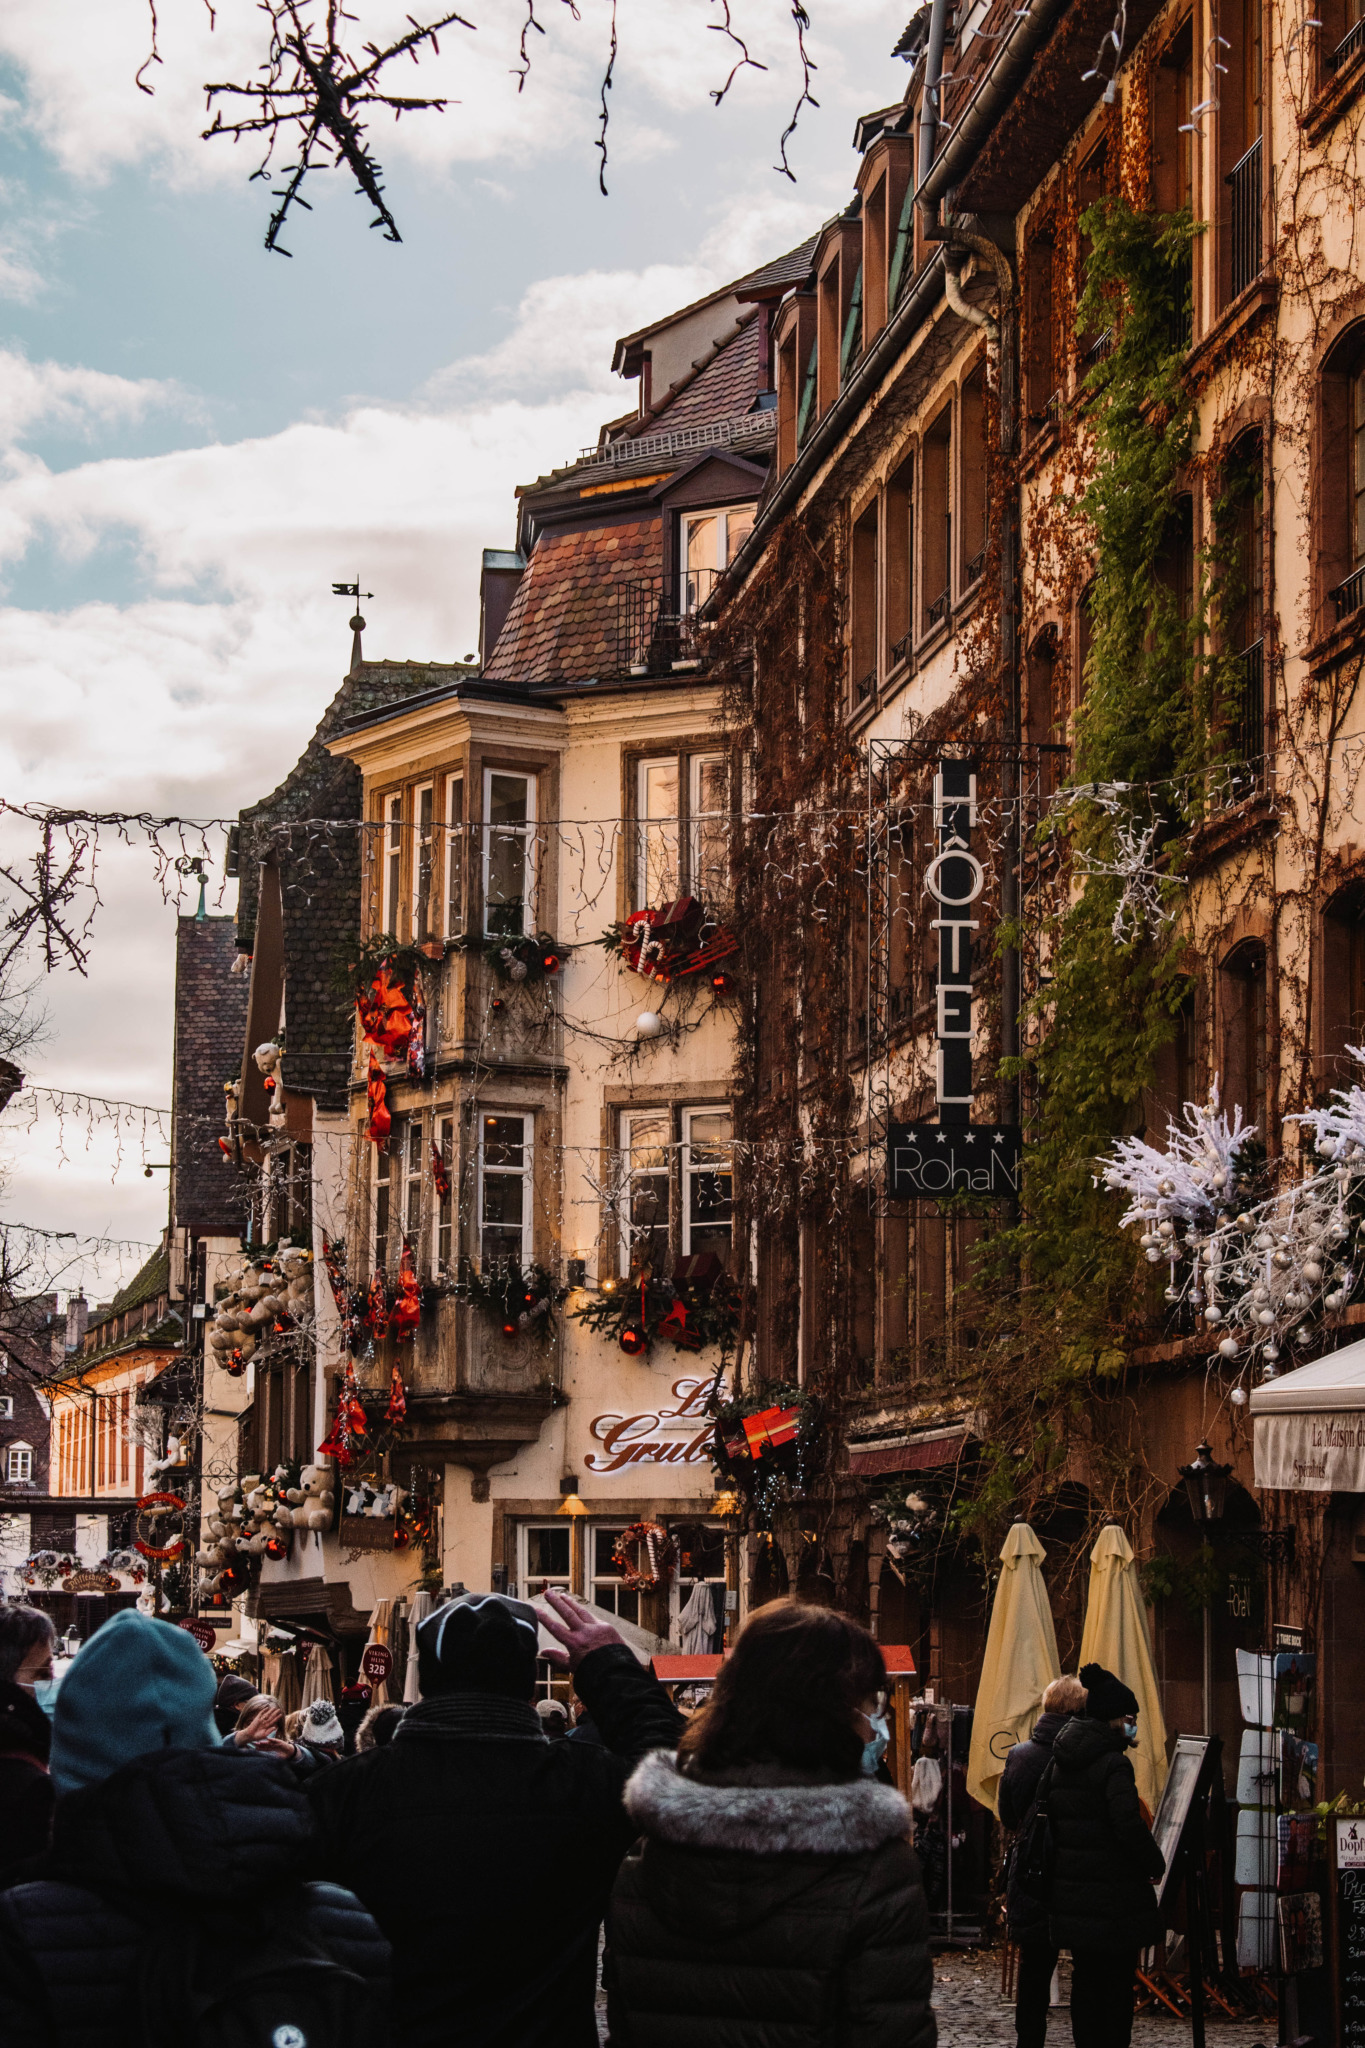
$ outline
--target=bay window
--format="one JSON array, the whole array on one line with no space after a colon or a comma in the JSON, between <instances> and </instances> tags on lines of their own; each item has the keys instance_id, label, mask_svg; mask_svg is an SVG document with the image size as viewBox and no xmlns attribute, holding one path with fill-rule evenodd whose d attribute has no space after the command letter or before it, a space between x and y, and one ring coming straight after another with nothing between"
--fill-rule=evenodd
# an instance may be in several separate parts
<instances>
[{"instance_id":1,"label":"bay window","mask_svg":"<svg viewBox=\"0 0 1365 2048\"><path fill-rule=\"evenodd\" d=\"M531 1181L533 1146L533 1119L531 1115L488 1112L481 1115L478 1160L478 1219L480 1270L486 1274L500 1266L514 1266L524 1271L532 1264L533 1248Z\"/></svg>"}]
</instances>

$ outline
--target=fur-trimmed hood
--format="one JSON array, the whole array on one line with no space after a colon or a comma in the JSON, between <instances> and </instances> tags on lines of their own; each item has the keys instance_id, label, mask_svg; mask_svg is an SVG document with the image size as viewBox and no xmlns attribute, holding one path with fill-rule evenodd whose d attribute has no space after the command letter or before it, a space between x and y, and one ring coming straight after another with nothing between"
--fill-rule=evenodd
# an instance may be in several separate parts
<instances>
[{"instance_id":1,"label":"fur-trimmed hood","mask_svg":"<svg viewBox=\"0 0 1365 2048\"><path fill-rule=\"evenodd\" d=\"M682 1775L671 1752L660 1750L645 1756L626 1786L625 1803L630 1817L645 1834L685 1848L743 1852L765 1856L807 1854L837 1856L864 1854L911 1835L911 1812L900 1792L869 1778L831 1783L791 1782L790 1776L757 1767L724 1783Z\"/></svg>"}]
</instances>

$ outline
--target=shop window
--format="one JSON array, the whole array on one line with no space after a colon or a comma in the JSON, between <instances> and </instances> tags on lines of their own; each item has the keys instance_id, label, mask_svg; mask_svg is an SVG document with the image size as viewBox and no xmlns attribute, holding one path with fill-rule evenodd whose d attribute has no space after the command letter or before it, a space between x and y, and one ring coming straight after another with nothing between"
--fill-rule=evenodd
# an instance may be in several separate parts
<instances>
[{"instance_id":1,"label":"shop window","mask_svg":"<svg viewBox=\"0 0 1365 2048\"><path fill-rule=\"evenodd\" d=\"M639 761L636 772L637 859L635 908L656 907L690 893L712 907L729 895L729 779L727 758L720 753L681 753Z\"/></svg>"},{"instance_id":2,"label":"shop window","mask_svg":"<svg viewBox=\"0 0 1365 2048\"><path fill-rule=\"evenodd\" d=\"M879 551L879 508L875 497L854 526L852 538L851 643L851 682L852 706L855 711L875 697L877 686Z\"/></svg>"},{"instance_id":3,"label":"shop window","mask_svg":"<svg viewBox=\"0 0 1365 2048\"><path fill-rule=\"evenodd\" d=\"M978 582L984 571L987 548L988 488L985 424L985 369L983 363L968 379L962 389L960 425L960 587L965 591Z\"/></svg>"},{"instance_id":4,"label":"shop window","mask_svg":"<svg viewBox=\"0 0 1365 2048\"><path fill-rule=\"evenodd\" d=\"M31 1484L33 1477L33 1448L25 1442L15 1441L7 1447L5 1457L5 1469L6 1479L9 1484Z\"/></svg>"},{"instance_id":5,"label":"shop window","mask_svg":"<svg viewBox=\"0 0 1365 2048\"><path fill-rule=\"evenodd\" d=\"M403 800L400 792L384 798L384 863L383 930L396 938L400 938Z\"/></svg>"},{"instance_id":6,"label":"shop window","mask_svg":"<svg viewBox=\"0 0 1365 2048\"><path fill-rule=\"evenodd\" d=\"M463 776L452 776L447 780L446 797L447 834L445 892L446 936L454 938L464 933L465 816Z\"/></svg>"},{"instance_id":7,"label":"shop window","mask_svg":"<svg viewBox=\"0 0 1365 2048\"><path fill-rule=\"evenodd\" d=\"M483 886L485 907L485 932L487 936L517 937L535 932L535 853L536 779L530 775L487 769L484 778Z\"/></svg>"},{"instance_id":8,"label":"shop window","mask_svg":"<svg viewBox=\"0 0 1365 2048\"><path fill-rule=\"evenodd\" d=\"M1324 917L1322 991L1322 1042L1324 1057L1321 1079L1331 1087L1343 1087L1359 1078L1359 1068L1347 1048L1365 1046L1365 883L1356 882L1340 892L1330 901Z\"/></svg>"},{"instance_id":9,"label":"shop window","mask_svg":"<svg viewBox=\"0 0 1365 2048\"><path fill-rule=\"evenodd\" d=\"M724 1528L704 1523L671 1521L669 1525L678 1553L670 1604L670 1634L677 1640L679 1618L688 1607L698 1586L703 1584L708 1590L712 1619L710 1638L701 1654L719 1654L723 1646L724 1616L724 1594L726 1583L726 1533Z\"/></svg>"},{"instance_id":10,"label":"shop window","mask_svg":"<svg viewBox=\"0 0 1365 2048\"><path fill-rule=\"evenodd\" d=\"M1026 347L1027 408L1030 425L1036 432L1057 422L1061 403L1058 340L1054 292L1054 245L1051 233L1036 235L1028 244L1025 279L1027 328Z\"/></svg>"},{"instance_id":11,"label":"shop window","mask_svg":"<svg viewBox=\"0 0 1365 2048\"><path fill-rule=\"evenodd\" d=\"M679 539L682 580L680 611L689 615L709 600L718 576L730 565L752 530L757 509L754 503L725 509L691 512L681 515Z\"/></svg>"},{"instance_id":12,"label":"shop window","mask_svg":"<svg viewBox=\"0 0 1365 2048\"><path fill-rule=\"evenodd\" d=\"M493 1113L481 1115L478 1164L478 1222L481 1271L486 1274L506 1264L526 1270L533 1261L532 1190L533 1118L527 1114Z\"/></svg>"},{"instance_id":13,"label":"shop window","mask_svg":"<svg viewBox=\"0 0 1365 2048\"><path fill-rule=\"evenodd\" d=\"M723 1259L729 1258L733 1229L733 1128L730 1110L717 1108L685 1109L682 1114L682 1170L684 1194L682 1221L682 1249L684 1256L713 1251Z\"/></svg>"},{"instance_id":14,"label":"shop window","mask_svg":"<svg viewBox=\"0 0 1365 2048\"><path fill-rule=\"evenodd\" d=\"M952 516L951 479L952 404L945 406L924 436L922 463L922 559L921 563L922 623L925 633L948 620L951 607Z\"/></svg>"},{"instance_id":15,"label":"shop window","mask_svg":"<svg viewBox=\"0 0 1365 2048\"><path fill-rule=\"evenodd\" d=\"M423 944L431 938L434 838L434 787L428 783L415 789L413 793L414 853L413 868L412 932L414 944Z\"/></svg>"},{"instance_id":16,"label":"shop window","mask_svg":"<svg viewBox=\"0 0 1365 2048\"><path fill-rule=\"evenodd\" d=\"M1222 970L1224 1026L1223 1099L1228 1110L1240 1103L1246 1122L1257 1125L1264 1140L1267 1133L1267 980L1265 947L1258 942L1251 942L1234 951Z\"/></svg>"},{"instance_id":17,"label":"shop window","mask_svg":"<svg viewBox=\"0 0 1365 2048\"><path fill-rule=\"evenodd\" d=\"M1108 190L1108 160L1106 147L1102 145L1091 152L1079 168L1076 184L1077 236L1076 288L1078 305L1086 285L1092 248L1091 239L1079 224L1089 208L1105 196ZM1112 345L1112 331L1108 324L1091 326L1078 331L1078 375L1083 376L1107 356Z\"/></svg>"},{"instance_id":18,"label":"shop window","mask_svg":"<svg viewBox=\"0 0 1365 2048\"><path fill-rule=\"evenodd\" d=\"M1233 0L1223 32L1227 40L1219 45L1219 53L1227 68L1219 96L1218 133L1218 168L1222 186L1217 253L1220 306L1228 304L1252 283L1262 269L1262 123L1263 117L1262 0Z\"/></svg>"},{"instance_id":19,"label":"shop window","mask_svg":"<svg viewBox=\"0 0 1365 2048\"><path fill-rule=\"evenodd\" d=\"M455 1119L451 1116L442 1116L436 1122L438 1149L445 1173L447 1189L445 1195L436 1195L435 1242L437 1271L447 1275L453 1271L458 1252L453 1229L455 1210L454 1188L457 1180L455 1161Z\"/></svg>"},{"instance_id":20,"label":"shop window","mask_svg":"<svg viewBox=\"0 0 1365 2048\"><path fill-rule=\"evenodd\" d=\"M1317 495L1317 550L1320 566L1320 630L1326 630L1365 608L1365 326L1365 322L1349 329L1327 356L1321 379Z\"/></svg>"},{"instance_id":21,"label":"shop window","mask_svg":"<svg viewBox=\"0 0 1365 2048\"><path fill-rule=\"evenodd\" d=\"M888 480L885 491L884 568L884 624L887 669L893 668L910 656L913 609L914 514L914 454L907 455Z\"/></svg>"},{"instance_id":22,"label":"shop window","mask_svg":"<svg viewBox=\"0 0 1365 2048\"><path fill-rule=\"evenodd\" d=\"M640 1620L640 1593L624 1586L619 1568L613 1560L613 1552L627 1525L623 1523L610 1526L593 1525L589 1532L590 1544L591 1578L588 1596L591 1602L623 1620L638 1625Z\"/></svg>"}]
</instances>

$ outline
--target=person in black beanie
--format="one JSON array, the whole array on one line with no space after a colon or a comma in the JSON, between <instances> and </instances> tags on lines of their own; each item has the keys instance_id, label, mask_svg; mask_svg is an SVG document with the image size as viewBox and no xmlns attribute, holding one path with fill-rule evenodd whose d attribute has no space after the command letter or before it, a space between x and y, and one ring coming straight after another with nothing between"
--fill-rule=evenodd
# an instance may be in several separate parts
<instances>
[{"instance_id":1,"label":"person in black beanie","mask_svg":"<svg viewBox=\"0 0 1365 2048\"><path fill-rule=\"evenodd\" d=\"M1054 1737L1052 1781L1044 1786L1056 1850L1048 1919L1051 1942L1073 1954L1071 2017L1075 2048L1130 2048L1135 1974L1139 1952L1158 1941L1161 1931L1153 1887L1166 1866L1142 1811L1128 1750L1137 1740L1138 1702L1133 1692L1105 1668L1091 1663L1078 1672L1087 1694L1085 1713L1067 1722Z\"/></svg>"},{"instance_id":2,"label":"person in black beanie","mask_svg":"<svg viewBox=\"0 0 1365 2048\"><path fill-rule=\"evenodd\" d=\"M594 2009L599 1928L617 1868L636 1833L621 1795L635 1762L652 1748L674 1748L684 1724L661 1686L615 1631L567 1595L549 1591L558 1648L540 1652L537 1612L502 1594L466 1594L436 1609L417 1629L420 1701L408 1708L389 1745L358 1754L316 1777L307 1787L322 1837L321 1873L354 1888L394 1946L394 2037L413 2048L598 2048ZM534 1704L537 1659L542 1653L568 1672L602 1733L604 1746L547 1740Z\"/></svg>"}]
</instances>

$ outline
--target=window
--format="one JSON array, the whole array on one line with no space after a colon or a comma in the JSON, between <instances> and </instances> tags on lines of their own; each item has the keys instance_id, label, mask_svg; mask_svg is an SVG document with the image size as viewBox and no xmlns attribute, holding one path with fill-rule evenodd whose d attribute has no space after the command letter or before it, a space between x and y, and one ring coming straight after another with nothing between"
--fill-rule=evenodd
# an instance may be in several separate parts
<instances>
[{"instance_id":1,"label":"window","mask_svg":"<svg viewBox=\"0 0 1365 2048\"><path fill-rule=\"evenodd\" d=\"M620 1231L620 1269L623 1276L629 1276L637 1247L643 1263L657 1264L670 1245L672 1161L672 1122L669 1110L629 1112L621 1118L621 1145L625 1174Z\"/></svg>"},{"instance_id":2,"label":"window","mask_svg":"<svg viewBox=\"0 0 1365 2048\"><path fill-rule=\"evenodd\" d=\"M420 1115L408 1120L402 1139L404 1184L403 1227L405 1239L416 1251L421 1242L420 1235L424 1171L424 1125Z\"/></svg>"},{"instance_id":3,"label":"window","mask_svg":"<svg viewBox=\"0 0 1365 2048\"><path fill-rule=\"evenodd\" d=\"M375 1270L382 1273L387 1270L389 1260L391 1217L391 1187L395 1166L395 1152L375 1146L374 1150L375 1164L375 1190L374 1213L375 1224L374 1257Z\"/></svg>"},{"instance_id":4,"label":"window","mask_svg":"<svg viewBox=\"0 0 1365 2048\"><path fill-rule=\"evenodd\" d=\"M1078 301L1085 288L1091 250L1091 239L1079 226L1079 222L1089 208L1105 195L1108 188L1106 148L1102 146L1091 152L1078 171L1076 193L1078 254L1076 288ZM1078 339L1078 374L1082 376L1109 353L1112 339L1111 330L1107 327L1080 332Z\"/></svg>"},{"instance_id":5,"label":"window","mask_svg":"<svg viewBox=\"0 0 1365 2048\"><path fill-rule=\"evenodd\" d=\"M729 791L728 762L722 753L672 755L639 761L637 769L637 828L636 908L655 907L692 893L711 905L729 896Z\"/></svg>"},{"instance_id":6,"label":"window","mask_svg":"<svg viewBox=\"0 0 1365 2048\"><path fill-rule=\"evenodd\" d=\"M1365 47L1365 0L1324 0L1324 4L1315 6L1313 12L1321 21L1319 41L1322 76L1320 84L1324 86Z\"/></svg>"},{"instance_id":7,"label":"window","mask_svg":"<svg viewBox=\"0 0 1365 2048\"><path fill-rule=\"evenodd\" d=\"M852 706L855 711L875 697L877 686L879 564L879 507L875 497L853 527L851 557L851 679Z\"/></svg>"},{"instance_id":8,"label":"window","mask_svg":"<svg viewBox=\"0 0 1365 2048\"><path fill-rule=\"evenodd\" d=\"M951 606L951 458L952 412L950 404L943 409L924 436L922 486L923 515L921 581L924 632L928 632L948 619Z\"/></svg>"},{"instance_id":9,"label":"window","mask_svg":"<svg viewBox=\"0 0 1365 2048\"><path fill-rule=\"evenodd\" d=\"M33 1451L31 1446L22 1442L15 1442L7 1447L5 1467L7 1481L11 1484L31 1484L33 1477Z\"/></svg>"},{"instance_id":10,"label":"window","mask_svg":"<svg viewBox=\"0 0 1365 2048\"><path fill-rule=\"evenodd\" d=\"M684 1256L709 1250L727 1260L732 1244L732 1177L733 1135L730 1111L723 1109L697 1109L683 1111L683 1184L682 1249Z\"/></svg>"},{"instance_id":11,"label":"window","mask_svg":"<svg viewBox=\"0 0 1365 2048\"><path fill-rule=\"evenodd\" d=\"M1329 903L1324 920L1323 971L1321 976L1323 1061L1320 1078L1332 1087L1345 1087L1356 1078L1358 1068L1346 1048L1365 1044L1365 884L1357 882L1340 891Z\"/></svg>"},{"instance_id":12,"label":"window","mask_svg":"<svg viewBox=\"0 0 1365 2048\"><path fill-rule=\"evenodd\" d=\"M431 938L431 906L433 877L434 789L430 783L416 789L413 794L414 840L412 928L414 943L420 944Z\"/></svg>"},{"instance_id":13,"label":"window","mask_svg":"<svg viewBox=\"0 0 1365 2048\"><path fill-rule=\"evenodd\" d=\"M0 1420L12 1420L14 1412L14 1396L0 1396Z\"/></svg>"},{"instance_id":14,"label":"window","mask_svg":"<svg viewBox=\"0 0 1365 2048\"><path fill-rule=\"evenodd\" d=\"M1230 523L1226 602L1223 620L1225 651L1235 662L1227 714L1229 751L1234 762L1258 765L1264 756L1264 612L1265 547L1263 445L1259 431L1243 436L1231 451L1225 475L1225 499Z\"/></svg>"},{"instance_id":15,"label":"window","mask_svg":"<svg viewBox=\"0 0 1365 2048\"><path fill-rule=\"evenodd\" d=\"M488 769L484 778L484 810L483 876L486 936L527 937L534 933L534 831L536 811L536 784L534 776Z\"/></svg>"},{"instance_id":16,"label":"window","mask_svg":"<svg viewBox=\"0 0 1365 2048\"><path fill-rule=\"evenodd\" d=\"M988 487L985 430L984 364L964 384L961 400L960 455L960 528L961 540L960 587L965 591L981 579L986 560Z\"/></svg>"},{"instance_id":17,"label":"window","mask_svg":"<svg viewBox=\"0 0 1365 2048\"><path fill-rule=\"evenodd\" d=\"M1258 1125L1263 1139L1267 1136L1267 991L1265 947L1255 941L1239 948L1226 963L1223 974L1225 1104L1230 1111L1234 1104L1240 1104L1247 1122Z\"/></svg>"},{"instance_id":18,"label":"window","mask_svg":"<svg viewBox=\"0 0 1365 2048\"><path fill-rule=\"evenodd\" d=\"M442 1116L437 1123L437 1143L447 1182L447 1193L436 1200L436 1264L439 1272L448 1273L452 1270L457 1250L453 1235L455 1168L455 1122L452 1116Z\"/></svg>"},{"instance_id":19,"label":"window","mask_svg":"<svg viewBox=\"0 0 1365 2048\"><path fill-rule=\"evenodd\" d=\"M613 1560L613 1551L624 1530L625 1524L608 1527L593 1525L590 1532L592 1573L588 1596L592 1603L628 1622L638 1625L640 1620L640 1596L638 1591L630 1590L623 1585L620 1572Z\"/></svg>"},{"instance_id":20,"label":"window","mask_svg":"<svg viewBox=\"0 0 1365 2048\"><path fill-rule=\"evenodd\" d=\"M1219 45L1219 53L1228 66L1219 97L1218 162L1223 188L1218 255L1220 304L1228 304L1259 275L1262 265L1262 0L1234 0L1223 20L1226 42Z\"/></svg>"},{"instance_id":21,"label":"window","mask_svg":"<svg viewBox=\"0 0 1365 2048\"><path fill-rule=\"evenodd\" d=\"M725 1534L724 1528L697 1522L672 1522L670 1527L678 1552L671 1604L670 1633L677 1640L677 1619L687 1607L698 1584L705 1584L710 1590L713 1624L710 1637L701 1654L719 1654L723 1647L724 1607L723 1597L726 1580Z\"/></svg>"},{"instance_id":22,"label":"window","mask_svg":"<svg viewBox=\"0 0 1365 2048\"><path fill-rule=\"evenodd\" d=\"M452 776L447 783L446 935L459 938L464 933L464 780L462 776Z\"/></svg>"},{"instance_id":23,"label":"window","mask_svg":"<svg viewBox=\"0 0 1365 2048\"><path fill-rule=\"evenodd\" d=\"M1152 98L1152 180L1154 201L1159 211L1170 212L1194 207L1194 40L1192 19L1187 19L1165 46L1154 74Z\"/></svg>"},{"instance_id":24,"label":"window","mask_svg":"<svg viewBox=\"0 0 1365 2048\"><path fill-rule=\"evenodd\" d=\"M1350 379L1351 412L1350 419L1351 443L1351 462L1349 484L1352 569L1358 571L1365 566L1365 361L1355 369Z\"/></svg>"},{"instance_id":25,"label":"window","mask_svg":"<svg viewBox=\"0 0 1365 2048\"><path fill-rule=\"evenodd\" d=\"M1060 398L1053 278L1054 243L1050 234L1035 236L1028 245L1026 268L1027 353L1026 358L1028 418L1035 431L1057 422Z\"/></svg>"},{"instance_id":26,"label":"window","mask_svg":"<svg viewBox=\"0 0 1365 2048\"><path fill-rule=\"evenodd\" d=\"M129 1433L130 1411L130 1391L126 1389L119 1394L119 1483L126 1484L129 1480L130 1452Z\"/></svg>"},{"instance_id":27,"label":"window","mask_svg":"<svg viewBox=\"0 0 1365 2048\"><path fill-rule=\"evenodd\" d=\"M887 668L895 667L910 655L912 610L914 497L913 492L914 455L908 455L888 480L885 493L885 597L884 622Z\"/></svg>"},{"instance_id":28,"label":"window","mask_svg":"<svg viewBox=\"0 0 1365 2048\"><path fill-rule=\"evenodd\" d=\"M486 1113L481 1117L479 1157L479 1236L481 1272L487 1273L500 1265L512 1265L524 1270L532 1263L531 1167L532 1161L532 1117L525 1114Z\"/></svg>"},{"instance_id":29,"label":"window","mask_svg":"<svg viewBox=\"0 0 1365 2048\"><path fill-rule=\"evenodd\" d=\"M398 938L401 897L402 831L403 802L401 793L384 798L384 812L385 826L383 928L386 933Z\"/></svg>"},{"instance_id":30,"label":"window","mask_svg":"<svg viewBox=\"0 0 1365 2048\"><path fill-rule=\"evenodd\" d=\"M523 1596L529 1600L551 1588L574 1591L571 1580L571 1528L567 1519L544 1524L523 1525L521 1530L522 1554L521 1580Z\"/></svg>"},{"instance_id":31,"label":"window","mask_svg":"<svg viewBox=\"0 0 1365 2048\"><path fill-rule=\"evenodd\" d=\"M1315 508L1316 550L1319 566L1319 632L1326 632L1365 606L1365 325L1355 325L1339 338L1324 361L1321 380Z\"/></svg>"},{"instance_id":32,"label":"window","mask_svg":"<svg viewBox=\"0 0 1365 2048\"><path fill-rule=\"evenodd\" d=\"M717 577L734 559L753 527L756 511L755 503L731 508L682 514L680 521L680 560L682 579L680 611L689 614L705 604L711 595Z\"/></svg>"}]
</instances>

